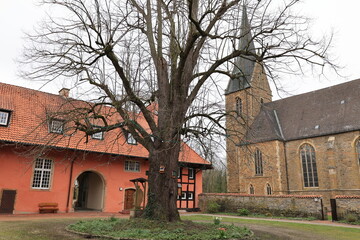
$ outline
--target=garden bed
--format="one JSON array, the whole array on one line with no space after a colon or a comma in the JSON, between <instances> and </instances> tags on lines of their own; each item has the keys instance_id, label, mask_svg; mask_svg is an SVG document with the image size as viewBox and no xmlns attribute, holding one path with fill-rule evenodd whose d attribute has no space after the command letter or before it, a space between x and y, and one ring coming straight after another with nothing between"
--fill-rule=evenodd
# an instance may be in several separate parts
<instances>
[{"instance_id":1,"label":"garden bed","mask_svg":"<svg viewBox=\"0 0 360 240\"><path fill-rule=\"evenodd\" d=\"M173 223L153 221L141 219L132 219L128 220L115 218L109 218L107 219L99 219L80 221L67 227L69 231L90 237L97 237L113 239L145 239L178 240L203 240L226 239L232 239L236 240L245 239L252 239L252 233L248 228L231 225L222 225L220 219L214 219L214 224L206 223L195 223L191 221L184 221Z\"/></svg>"}]
</instances>

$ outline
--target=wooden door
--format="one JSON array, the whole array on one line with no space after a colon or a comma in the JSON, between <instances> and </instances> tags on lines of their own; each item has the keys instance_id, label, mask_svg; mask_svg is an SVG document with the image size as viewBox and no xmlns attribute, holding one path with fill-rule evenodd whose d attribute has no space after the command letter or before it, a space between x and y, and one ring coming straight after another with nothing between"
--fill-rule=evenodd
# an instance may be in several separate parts
<instances>
[{"instance_id":1,"label":"wooden door","mask_svg":"<svg viewBox=\"0 0 360 240\"><path fill-rule=\"evenodd\" d=\"M134 208L134 202L135 190L133 189L126 189L125 192L125 204L124 208L125 210L129 210Z\"/></svg>"},{"instance_id":2,"label":"wooden door","mask_svg":"<svg viewBox=\"0 0 360 240\"><path fill-rule=\"evenodd\" d=\"M3 213L12 214L14 209L15 199L16 194L16 190L3 190L2 196L1 198L0 209L0 213Z\"/></svg>"}]
</instances>

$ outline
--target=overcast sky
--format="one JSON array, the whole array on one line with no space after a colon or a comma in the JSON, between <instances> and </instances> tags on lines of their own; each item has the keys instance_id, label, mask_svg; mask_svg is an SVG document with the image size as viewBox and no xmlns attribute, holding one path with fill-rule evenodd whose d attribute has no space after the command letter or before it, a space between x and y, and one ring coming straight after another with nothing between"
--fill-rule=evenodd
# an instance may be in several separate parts
<instances>
[{"instance_id":1,"label":"overcast sky","mask_svg":"<svg viewBox=\"0 0 360 240\"><path fill-rule=\"evenodd\" d=\"M344 67L341 72L342 77L330 72L327 73L327 78L309 75L304 77L285 76L282 82L286 90L291 94L298 94L337 84L343 82L360 78L360 69L359 64L360 48L358 47L360 38L360 33L358 26L360 19L358 12L360 8L360 0L304 0L299 9L303 14L313 19L313 28L312 35L321 36L334 30L335 36L333 44L332 56L337 58L337 62ZM36 23L44 17L44 10L35 4L37 0L0 0L0 18L1 30L0 45L1 49L0 56L0 82L2 82L39 89L42 85L34 83L30 83L21 79L17 75L18 67L15 63L15 59L19 57L23 45L24 31L30 31ZM42 90L54 93L63 86L44 87Z\"/></svg>"}]
</instances>

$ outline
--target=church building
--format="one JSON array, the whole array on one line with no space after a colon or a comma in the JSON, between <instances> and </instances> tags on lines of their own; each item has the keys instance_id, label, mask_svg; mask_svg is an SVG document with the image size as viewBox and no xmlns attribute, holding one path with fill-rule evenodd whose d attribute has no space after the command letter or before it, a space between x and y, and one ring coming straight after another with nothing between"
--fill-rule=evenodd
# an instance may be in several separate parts
<instances>
[{"instance_id":1,"label":"church building","mask_svg":"<svg viewBox=\"0 0 360 240\"><path fill-rule=\"evenodd\" d=\"M360 79L319 90L290 97L272 102L272 93L262 63L256 61L250 57L245 58L237 57L233 73L235 77L230 79L225 94L228 116L226 121L227 137L228 192L258 195L323 195L324 206L329 206L329 199L333 198L338 195L360 195ZM244 8L241 28L240 49L255 54L255 47L252 38L250 25Z\"/></svg>"}]
</instances>

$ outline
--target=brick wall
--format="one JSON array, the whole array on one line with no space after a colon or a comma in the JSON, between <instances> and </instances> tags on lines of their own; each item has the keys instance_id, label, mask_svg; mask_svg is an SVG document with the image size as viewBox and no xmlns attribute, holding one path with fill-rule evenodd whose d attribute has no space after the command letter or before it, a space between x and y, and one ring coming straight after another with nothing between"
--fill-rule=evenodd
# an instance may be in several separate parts
<instances>
[{"instance_id":1,"label":"brick wall","mask_svg":"<svg viewBox=\"0 0 360 240\"><path fill-rule=\"evenodd\" d=\"M244 208L248 209L253 213L258 213L275 216L300 217L314 217L318 219L323 219L323 209L320 195L305 195L301 196L295 195L268 196L262 195L255 195L232 193L223 193L219 194L215 193L204 193L199 196L199 206L202 211L206 212L208 203L211 202L216 202L222 206L222 211L229 212L236 212L237 209Z\"/></svg>"}]
</instances>

